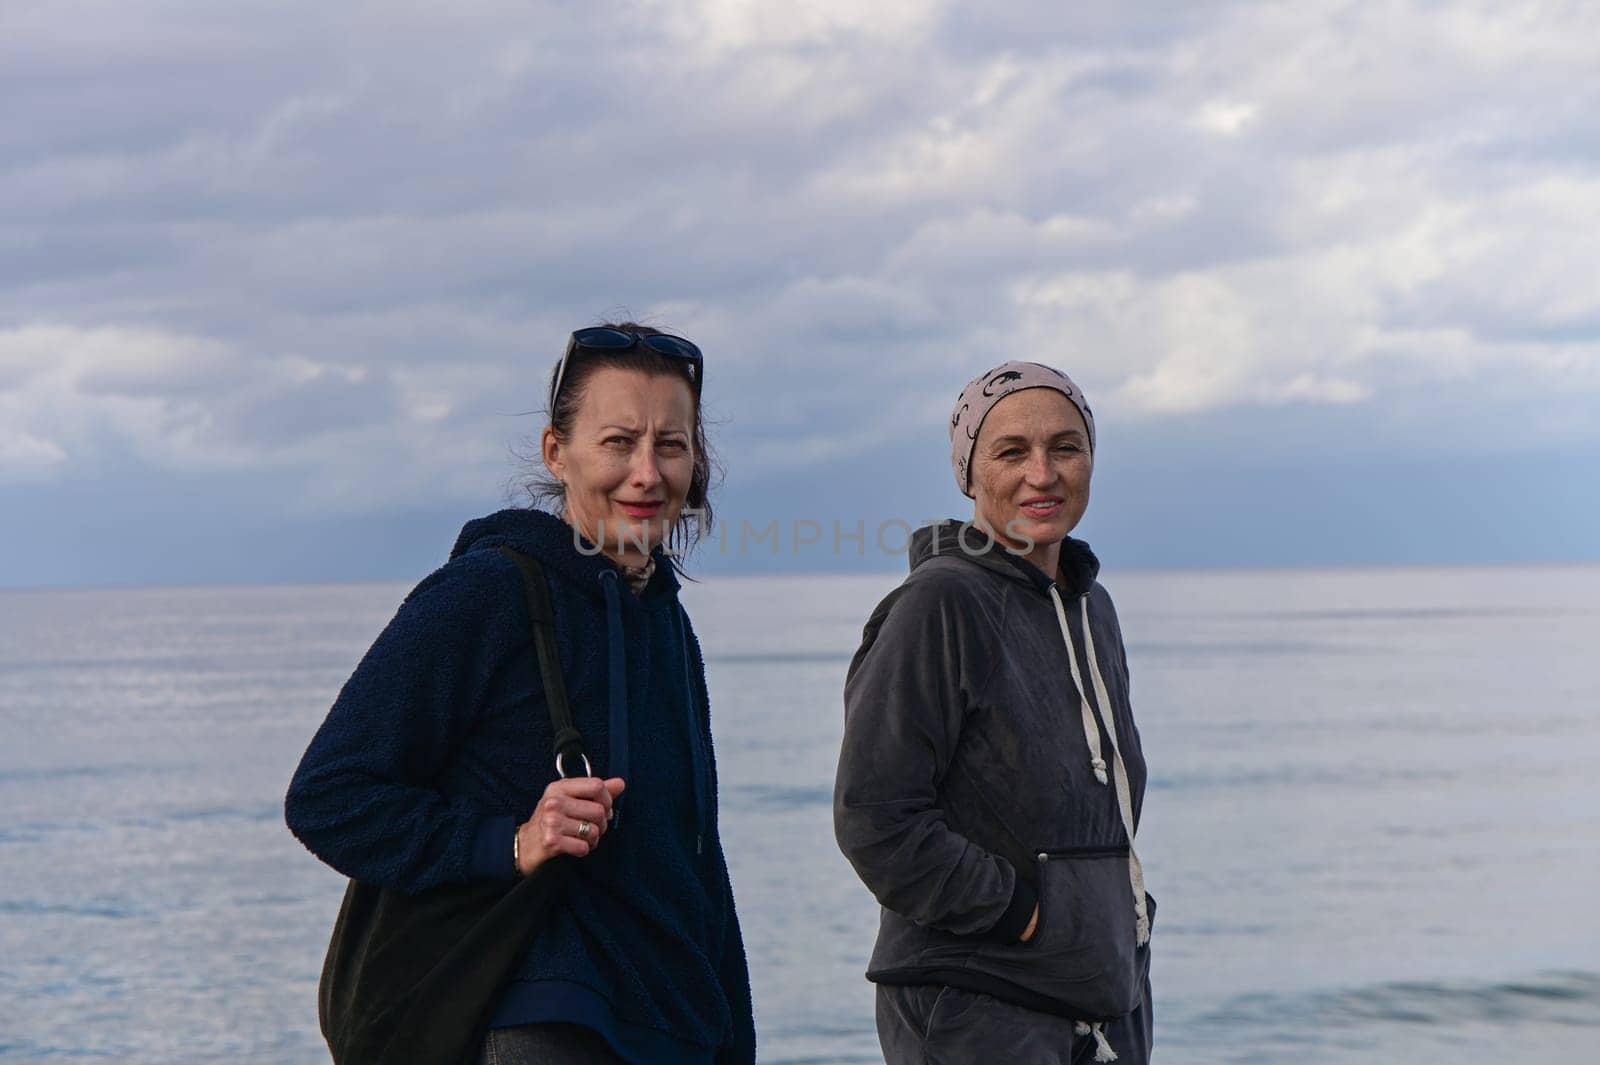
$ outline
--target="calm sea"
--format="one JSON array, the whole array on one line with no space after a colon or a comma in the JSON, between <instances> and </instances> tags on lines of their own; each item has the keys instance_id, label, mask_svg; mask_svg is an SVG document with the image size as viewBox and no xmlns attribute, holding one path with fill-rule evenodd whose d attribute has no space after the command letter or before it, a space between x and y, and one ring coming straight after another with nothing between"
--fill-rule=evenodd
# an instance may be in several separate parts
<instances>
[{"instance_id":1,"label":"calm sea","mask_svg":"<svg viewBox=\"0 0 1600 1065\"><path fill-rule=\"evenodd\" d=\"M1106 575L1123 620L1151 779L1139 849L1160 908L1154 943L1158 1049L1166 1062L1596 1062L1600 1051L1600 568L1490 568ZM354 663L404 595L398 585L0 592L0 1061L297 1063L327 1060L316 1029L315 981L343 882L300 848L281 824L281 794L300 752ZM894 577L709 579L686 593L708 655L722 782L723 831L750 953L763 1063L878 1061L865 968L877 911L832 844L830 800L843 674L867 613Z\"/></svg>"}]
</instances>

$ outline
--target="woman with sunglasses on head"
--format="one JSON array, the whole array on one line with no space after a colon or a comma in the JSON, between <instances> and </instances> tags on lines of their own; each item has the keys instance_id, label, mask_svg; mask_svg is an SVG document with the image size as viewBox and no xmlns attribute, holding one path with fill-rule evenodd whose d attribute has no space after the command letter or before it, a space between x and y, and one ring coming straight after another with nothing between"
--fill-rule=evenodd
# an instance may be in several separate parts
<instances>
[{"instance_id":1,"label":"woman with sunglasses on head","mask_svg":"<svg viewBox=\"0 0 1600 1065\"><path fill-rule=\"evenodd\" d=\"M976 378L962 391L951 419L952 461L958 488L974 502L973 519L923 527L911 539L911 574L872 613L845 682L846 719L834 799L836 839L883 909L868 975L877 985L877 1026L888 1065L996 1062L1065 1065L1116 1060L1125 1065L1148 1063L1152 1036L1148 944L1154 911L1133 846L1147 772L1128 697L1128 672L1116 613L1088 545L1068 535L1085 513L1094 461L1095 421L1083 395L1065 374L1036 362L1008 362Z\"/></svg>"},{"instance_id":2,"label":"woman with sunglasses on head","mask_svg":"<svg viewBox=\"0 0 1600 1065\"><path fill-rule=\"evenodd\" d=\"M541 454L546 471L530 487L553 510L511 509L466 523L447 564L416 587L356 670L307 750L287 794L290 829L319 857L351 878L409 894L473 878L511 883L558 862L567 868L561 891L481 1018L483 1063L751 1063L754 1034L746 961L717 827L716 780L701 652L679 597L675 555L709 524L711 464L700 409L702 359L693 343L635 323L579 329L552 373ZM562 676L588 761L574 777L549 754L557 737L548 715L517 563L502 547L536 558L547 577Z\"/></svg>"}]
</instances>

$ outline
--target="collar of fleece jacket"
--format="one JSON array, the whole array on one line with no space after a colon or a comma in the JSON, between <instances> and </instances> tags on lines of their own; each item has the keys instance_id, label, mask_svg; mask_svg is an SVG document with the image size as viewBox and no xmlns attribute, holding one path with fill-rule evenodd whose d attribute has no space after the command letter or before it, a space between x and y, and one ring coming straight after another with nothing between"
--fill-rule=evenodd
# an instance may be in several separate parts
<instances>
[{"instance_id":1,"label":"collar of fleece jacket","mask_svg":"<svg viewBox=\"0 0 1600 1065\"><path fill-rule=\"evenodd\" d=\"M950 519L943 522L921 527L913 533L910 546L910 569L915 569L930 558L940 555L959 557L1008 578L1023 581L1041 591L1047 591L1053 582L1051 577L1024 558L1006 549L968 521ZM1064 589L1076 596L1086 594L1092 587L1100 569L1098 560L1086 542L1068 537L1061 543L1060 570Z\"/></svg>"},{"instance_id":2,"label":"collar of fleece jacket","mask_svg":"<svg viewBox=\"0 0 1600 1065\"><path fill-rule=\"evenodd\" d=\"M470 550L507 546L535 556L549 569L556 570L573 579L575 585L596 598L603 596L603 586L597 578L603 572L622 573L615 564L585 539L575 537L573 528L560 518L545 511L513 508L470 521L463 528L451 553L452 560ZM652 553L656 569L643 594L675 593L680 586L674 567L659 545Z\"/></svg>"}]
</instances>

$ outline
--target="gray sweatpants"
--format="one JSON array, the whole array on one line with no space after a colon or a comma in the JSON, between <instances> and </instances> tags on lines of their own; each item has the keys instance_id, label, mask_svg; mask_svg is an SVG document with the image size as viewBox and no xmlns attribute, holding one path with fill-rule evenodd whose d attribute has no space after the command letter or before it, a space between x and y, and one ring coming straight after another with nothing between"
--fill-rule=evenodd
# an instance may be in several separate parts
<instances>
[{"instance_id":1,"label":"gray sweatpants","mask_svg":"<svg viewBox=\"0 0 1600 1065\"><path fill-rule=\"evenodd\" d=\"M1021 1007L984 994L943 986L879 984L877 988L876 1022L886 1065L987 1065L996 1061L1017 1065L1093 1065L1098 1044L1092 1035L1076 1035L1074 1021ZM1102 1032L1117 1056L1117 1065L1149 1065L1152 1040L1151 991L1147 979L1142 1006L1127 1017L1104 1024Z\"/></svg>"}]
</instances>

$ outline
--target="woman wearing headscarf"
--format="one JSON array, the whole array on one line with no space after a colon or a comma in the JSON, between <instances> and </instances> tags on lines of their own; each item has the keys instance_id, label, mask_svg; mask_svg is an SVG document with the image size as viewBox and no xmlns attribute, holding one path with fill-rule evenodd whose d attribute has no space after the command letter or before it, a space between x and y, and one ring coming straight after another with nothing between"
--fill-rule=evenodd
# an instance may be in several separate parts
<instances>
[{"instance_id":1,"label":"woman wearing headscarf","mask_svg":"<svg viewBox=\"0 0 1600 1065\"><path fill-rule=\"evenodd\" d=\"M287 824L318 857L353 879L409 895L470 881L512 883L564 862L558 894L517 962L487 1001L453 1022L469 1025L483 1065L594 1063L751 1065L756 1052L746 962L717 826L716 782L702 654L678 595L676 564L665 549L683 546L696 530L689 508L708 524L710 465L700 408L702 356L693 343L631 322L577 330L550 376L548 424L540 440L552 510L509 509L466 523L447 562L412 591L342 690L295 773L286 802ZM587 759L577 771L549 754L556 742L518 556L536 558L548 586L558 664Z\"/></svg>"},{"instance_id":2,"label":"woman wearing headscarf","mask_svg":"<svg viewBox=\"0 0 1600 1065\"><path fill-rule=\"evenodd\" d=\"M883 910L867 976L877 984L877 1028L888 1064L1147 1062L1152 1044L1148 940L1154 911L1134 846L1147 772L1128 697L1129 679L1117 616L1088 545L1069 536L1088 505L1096 439L1092 411L1071 378L1049 366L1014 360L982 374L963 389L950 423L956 486L974 502L973 518L920 528L912 540L909 577L873 611L849 670L845 693L845 728L834 796L836 839Z\"/></svg>"}]
</instances>

